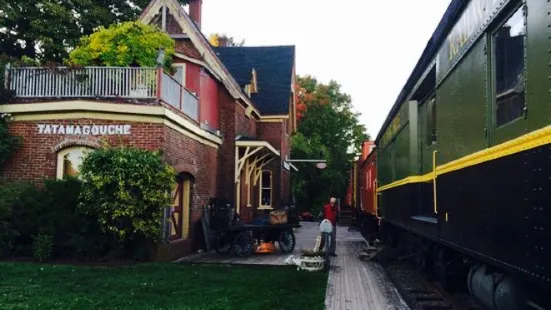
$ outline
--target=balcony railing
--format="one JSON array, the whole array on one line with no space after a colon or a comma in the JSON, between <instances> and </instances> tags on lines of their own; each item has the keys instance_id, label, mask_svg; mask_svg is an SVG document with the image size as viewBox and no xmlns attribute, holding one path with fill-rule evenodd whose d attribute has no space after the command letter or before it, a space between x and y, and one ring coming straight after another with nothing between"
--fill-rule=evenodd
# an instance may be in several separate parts
<instances>
[{"instance_id":1,"label":"balcony railing","mask_svg":"<svg viewBox=\"0 0 551 310\"><path fill-rule=\"evenodd\" d=\"M87 67L76 69L71 69L64 67L50 68L28 67L7 69L7 88L11 89L19 99L45 98L111 98L134 99L158 99L180 110L194 120L198 121L198 98L177 81L161 69L155 68L101 67Z\"/></svg>"}]
</instances>

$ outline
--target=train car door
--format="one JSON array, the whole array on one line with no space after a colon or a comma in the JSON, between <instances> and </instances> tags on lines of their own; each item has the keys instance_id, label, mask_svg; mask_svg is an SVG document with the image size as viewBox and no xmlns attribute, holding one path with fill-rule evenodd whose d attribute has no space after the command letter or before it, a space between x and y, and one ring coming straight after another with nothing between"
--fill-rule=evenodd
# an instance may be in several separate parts
<instances>
[{"instance_id":1,"label":"train car door","mask_svg":"<svg viewBox=\"0 0 551 310\"><path fill-rule=\"evenodd\" d=\"M437 149L436 112L437 105L435 92L427 96L418 107L418 144L419 156L418 171L419 175L429 175L434 172L435 166L434 161ZM414 219L434 224L438 224L438 216L434 201L434 193L435 185L433 179L419 184L419 188L420 192L419 197L419 209Z\"/></svg>"}]
</instances>

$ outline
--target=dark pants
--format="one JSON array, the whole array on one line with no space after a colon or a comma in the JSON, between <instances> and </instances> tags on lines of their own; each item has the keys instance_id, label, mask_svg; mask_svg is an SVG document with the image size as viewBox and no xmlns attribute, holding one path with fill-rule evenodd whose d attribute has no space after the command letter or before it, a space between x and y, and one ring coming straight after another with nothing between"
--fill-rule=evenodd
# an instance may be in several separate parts
<instances>
[{"instance_id":1,"label":"dark pants","mask_svg":"<svg viewBox=\"0 0 551 310\"><path fill-rule=\"evenodd\" d=\"M333 225L333 229L331 233L331 241L329 250L329 254L337 254L335 253L336 249L336 225Z\"/></svg>"}]
</instances>

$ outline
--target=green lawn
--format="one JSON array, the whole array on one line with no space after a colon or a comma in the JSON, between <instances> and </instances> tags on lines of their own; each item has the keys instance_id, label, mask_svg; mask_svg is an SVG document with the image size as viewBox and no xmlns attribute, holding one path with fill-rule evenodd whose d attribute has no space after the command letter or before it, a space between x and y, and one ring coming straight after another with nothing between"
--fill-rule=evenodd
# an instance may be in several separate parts
<instances>
[{"instance_id":1,"label":"green lawn","mask_svg":"<svg viewBox=\"0 0 551 310\"><path fill-rule=\"evenodd\" d=\"M311 273L303 271L297 271L295 267L239 266L203 265L145 264L128 267L77 267L65 265L45 265L26 263L0 263L0 309L61 309L65 310L74 309L126 309L149 310L220 309L257 310L280 309L323 309L327 277L327 273Z\"/></svg>"}]
</instances>

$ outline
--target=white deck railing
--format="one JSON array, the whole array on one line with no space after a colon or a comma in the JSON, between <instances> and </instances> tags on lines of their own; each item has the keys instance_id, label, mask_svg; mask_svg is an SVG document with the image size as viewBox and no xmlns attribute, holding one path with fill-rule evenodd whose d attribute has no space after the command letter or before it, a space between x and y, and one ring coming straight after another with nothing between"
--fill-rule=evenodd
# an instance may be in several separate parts
<instances>
[{"instance_id":1,"label":"white deck railing","mask_svg":"<svg viewBox=\"0 0 551 310\"><path fill-rule=\"evenodd\" d=\"M161 94L161 99L168 104L182 111L187 115L193 119L198 121L198 100L196 96L195 96L184 87L176 80L169 75L162 71L161 85L162 83Z\"/></svg>"},{"instance_id":2,"label":"white deck railing","mask_svg":"<svg viewBox=\"0 0 551 310\"><path fill-rule=\"evenodd\" d=\"M15 92L15 97L23 99L42 98L110 98L141 99L159 99L181 111L194 120L198 120L198 99L182 85L161 69L153 68L107 67L87 67L76 69L71 69L64 67L51 68L31 67L7 68L7 87Z\"/></svg>"}]
</instances>

